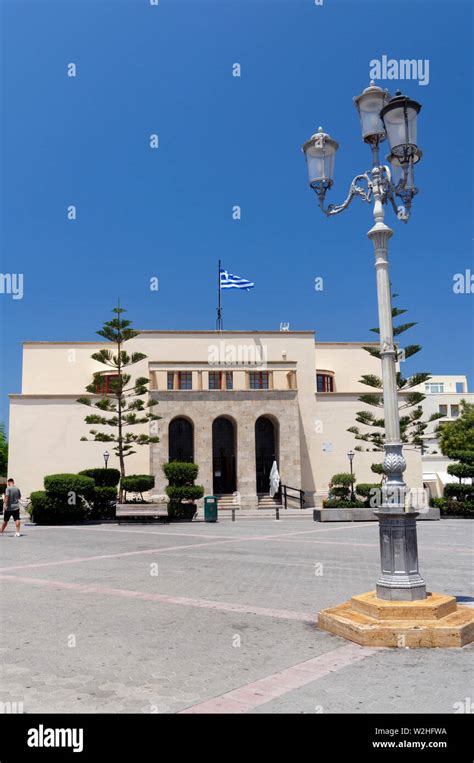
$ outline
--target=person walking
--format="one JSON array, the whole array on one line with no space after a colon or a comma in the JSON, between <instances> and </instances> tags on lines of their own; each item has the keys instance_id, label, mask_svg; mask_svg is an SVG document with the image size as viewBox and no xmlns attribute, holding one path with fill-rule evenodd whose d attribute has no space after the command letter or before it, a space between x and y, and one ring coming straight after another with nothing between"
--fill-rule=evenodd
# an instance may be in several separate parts
<instances>
[{"instance_id":1,"label":"person walking","mask_svg":"<svg viewBox=\"0 0 474 763\"><path fill-rule=\"evenodd\" d=\"M20 537L20 506L19 501L21 497L20 489L15 485L14 481L11 477L7 482L7 486L3 501L4 517L0 533L2 535L10 519L13 518L16 528L15 537Z\"/></svg>"}]
</instances>

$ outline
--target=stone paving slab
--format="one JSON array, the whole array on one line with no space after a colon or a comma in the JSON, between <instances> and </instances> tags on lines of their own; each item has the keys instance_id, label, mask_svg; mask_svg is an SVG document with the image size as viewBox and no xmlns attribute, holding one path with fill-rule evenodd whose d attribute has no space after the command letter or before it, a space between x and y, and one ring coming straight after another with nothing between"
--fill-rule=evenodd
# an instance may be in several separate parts
<instances>
[{"instance_id":1,"label":"stone paving slab","mask_svg":"<svg viewBox=\"0 0 474 763\"><path fill-rule=\"evenodd\" d=\"M24 537L14 539L12 531L0 539L1 701L23 702L25 712L182 712L210 702L228 708L230 701L239 703L232 712L451 712L453 704L473 695L472 648L424 650L347 650L348 641L316 629L316 612L372 588L379 568L377 523L321 525L288 516L279 522L265 518L246 521L151 526L110 524L66 527L24 527ZM421 568L431 589L463 597L463 605L474 603L471 585L473 523L465 519L418 525Z\"/></svg>"}]
</instances>

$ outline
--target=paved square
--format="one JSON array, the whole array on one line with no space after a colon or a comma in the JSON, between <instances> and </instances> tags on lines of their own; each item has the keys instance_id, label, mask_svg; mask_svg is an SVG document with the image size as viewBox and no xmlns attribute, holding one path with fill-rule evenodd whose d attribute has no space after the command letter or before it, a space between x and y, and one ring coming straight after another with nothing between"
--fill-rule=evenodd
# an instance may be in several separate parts
<instances>
[{"instance_id":1,"label":"paved square","mask_svg":"<svg viewBox=\"0 0 474 763\"><path fill-rule=\"evenodd\" d=\"M23 527L23 537L14 539L12 527L0 540L2 702L22 702L24 712L195 712L220 711L260 713L379 712L456 712L473 694L473 645L459 649L408 650L362 648L316 628L317 611L373 588L379 571L378 523L319 525L307 517L283 517L279 523L269 518L223 518L218 524L124 525L109 524L65 527ZM418 523L421 571L430 589L456 595L469 605L474 599L471 585L473 522L455 519Z\"/></svg>"}]
</instances>

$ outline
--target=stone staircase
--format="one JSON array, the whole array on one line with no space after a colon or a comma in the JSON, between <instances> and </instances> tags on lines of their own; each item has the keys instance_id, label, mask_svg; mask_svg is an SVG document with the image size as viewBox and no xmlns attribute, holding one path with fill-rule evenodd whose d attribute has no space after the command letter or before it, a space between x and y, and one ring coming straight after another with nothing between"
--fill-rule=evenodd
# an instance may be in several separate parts
<instances>
[{"instance_id":1,"label":"stone staircase","mask_svg":"<svg viewBox=\"0 0 474 763\"><path fill-rule=\"evenodd\" d=\"M258 494L258 509L272 509L274 510L276 506L282 506L281 496L273 498L266 494Z\"/></svg>"},{"instance_id":2,"label":"stone staircase","mask_svg":"<svg viewBox=\"0 0 474 763\"><path fill-rule=\"evenodd\" d=\"M235 498L233 494L226 494L218 496L218 511L223 510L232 510L234 507L237 511L241 507L235 502Z\"/></svg>"}]
</instances>

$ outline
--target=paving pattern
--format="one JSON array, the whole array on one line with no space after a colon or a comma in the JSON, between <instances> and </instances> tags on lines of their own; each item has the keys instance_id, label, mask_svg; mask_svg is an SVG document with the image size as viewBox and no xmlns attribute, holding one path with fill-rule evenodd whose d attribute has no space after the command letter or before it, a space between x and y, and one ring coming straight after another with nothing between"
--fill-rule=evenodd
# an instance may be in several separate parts
<instances>
[{"instance_id":1,"label":"paving pattern","mask_svg":"<svg viewBox=\"0 0 474 763\"><path fill-rule=\"evenodd\" d=\"M287 516L278 522L270 517L224 519L216 524L101 524L67 527L24 526L22 538L14 538L12 529L0 539L1 702L22 703L23 712L115 712L172 713L233 712L263 713L386 712L454 712L473 696L473 645L459 649L410 650L364 648L316 629L317 611L373 588L379 570L378 523L316 524L311 517ZM474 522L452 519L418 524L421 570L431 590L455 594L467 605L474 603L472 587L472 546Z\"/></svg>"}]
</instances>

